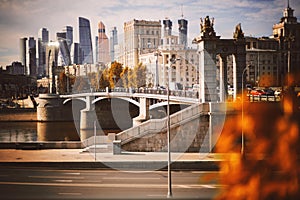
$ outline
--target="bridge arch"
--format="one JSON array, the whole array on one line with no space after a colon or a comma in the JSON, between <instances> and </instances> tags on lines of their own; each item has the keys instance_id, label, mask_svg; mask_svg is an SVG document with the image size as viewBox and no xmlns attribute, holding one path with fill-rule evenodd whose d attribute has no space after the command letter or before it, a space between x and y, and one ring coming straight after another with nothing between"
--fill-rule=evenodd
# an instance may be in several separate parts
<instances>
[{"instance_id":1,"label":"bridge arch","mask_svg":"<svg viewBox=\"0 0 300 200\"><path fill-rule=\"evenodd\" d=\"M121 99L129 102L137 106L138 107L140 107L140 103L130 98L121 97L117 97L117 99ZM92 101L92 104L96 104L95 103L104 99L110 98L108 97L99 97L95 99Z\"/></svg>"},{"instance_id":2,"label":"bridge arch","mask_svg":"<svg viewBox=\"0 0 300 200\"><path fill-rule=\"evenodd\" d=\"M149 106L149 110L152 110L156 108L165 106L169 103L166 101L162 102L160 102ZM180 104L182 105L186 105L188 104L184 104L176 102L169 102L170 105L176 105Z\"/></svg>"},{"instance_id":3,"label":"bridge arch","mask_svg":"<svg viewBox=\"0 0 300 200\"><path fill-rule=\"evenodd\" d=\"M72 98L67 98L69 99L65 99L63 102L63 106L64 105L70 101L74 100L78 100L82 101L86 103L86 99L84 98L74 98L76 99Z\"/></svg>"}]
</instances>

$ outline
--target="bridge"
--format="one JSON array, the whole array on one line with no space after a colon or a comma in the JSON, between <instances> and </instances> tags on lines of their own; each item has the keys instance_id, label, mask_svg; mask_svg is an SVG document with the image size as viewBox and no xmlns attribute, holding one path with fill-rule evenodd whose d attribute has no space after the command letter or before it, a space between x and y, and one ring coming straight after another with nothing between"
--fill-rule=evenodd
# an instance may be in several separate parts
<instances>
[{"instance_id":1,"label":"bridge","mask_svg":"<svg viewBox=\"0 0 300 200\"><path fill-rule=\"evenodd\" d=\"M175 138L173 147L175 151L183 151L187 150L192 151L199 150L203 143L207 144L205 147L206 151L210 151L215 140L214 132L218 132L211 124L219 121L223 121L226 111L225 104L217 103L201 103L197 92L189 91L170 91L168 96L166 90L145 89L145 88L133 91L119 88L114 90L96 91L92 91L65 95L43 94L39 98L38 114L40 121L46 121L45 117L57 120L61 117L65 117L66 113L64 107L74 101L81 101L84 105L80 111L79 120L79 130L81 138L85 145L91 146L93 141L107 141L108 136L99 134L95 137L95 127L99 128L98 117L95 111L96 103L106 99L113 102L113 99L120 99L127 102L131 105L138 107L139 112L137 117L132 118L132 127L122 129L122 131L114 136L115 146L129 151L136 150L137 142L142 140L148 138L147 145L139 145L139 151L164 151L166 142L162 142L154 147L155 141L163 141L166 133L166 112L164 108L167 104L174 105L181 105L179 111L171 113L170 119L172 132ZM117 121L122 122L127 120L130 117L120 114L118 105L116 108L112 107L113 118ZM149 115L150 111L158 108L164 112L162 117L156 118ZM185 144L192 144L184 147L178 145L184 141ZM197 142L193 142L196 137ZM98 139L104 137L107 139Z\"/></svg>"}]
</instances>

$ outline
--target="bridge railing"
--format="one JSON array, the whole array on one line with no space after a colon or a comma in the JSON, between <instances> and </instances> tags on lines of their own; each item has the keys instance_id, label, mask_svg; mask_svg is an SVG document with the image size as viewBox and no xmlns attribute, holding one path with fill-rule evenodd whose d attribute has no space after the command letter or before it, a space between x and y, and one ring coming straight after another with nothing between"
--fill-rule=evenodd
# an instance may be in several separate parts
<instances>
[{"instance_id":1,"label":"bridge railing","mask_svg":"<svg viewBox=\"0 0 300 200\"><path fill-rule=\"evenodd\" d=\"M72 94L88 93L93 92L110 92L129 93L133 94L134 93L148 94L163 95L167 95L167 91L166 89L154 88L125 88L117 87L117 88L110 89L112 88L100 89L95 90L93 89L89 89L78 91L73 91ZM197 91L185 90L170 90L170 96L180 97L193 98L197 99L198 97L198 93Z\"/></svg>"},{"instance_id":2,"label":"bridge railing","mask_svg":"<svg viewBox=\"0 0 300 200\"><path fill-rule=\"evenodd\" d=\"M140 138L145 135L153 133L157 133L166 131L167 127L167 118L162 118L164 119L151 119L139 125L126 130L117 134L116 136L116 140L121 140L121 144L124 144L137 138ZM170 117L170 124L171 128L177 125L189 120L190 119L198 116L202 113L208 113L210 109L209 105L210 104L207 103L203 104L197 104L193 105L173 114Z\"/></svg>"}]
</instances>

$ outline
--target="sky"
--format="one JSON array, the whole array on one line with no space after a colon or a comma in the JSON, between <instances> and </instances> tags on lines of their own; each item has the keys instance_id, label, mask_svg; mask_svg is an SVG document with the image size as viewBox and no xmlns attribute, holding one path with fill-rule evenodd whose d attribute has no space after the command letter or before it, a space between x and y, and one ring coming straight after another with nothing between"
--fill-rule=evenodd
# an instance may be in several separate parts
<instances>
[{"instance_id":1,"label":"sky","mask_svg":"<svg viewBox=\"0 0 300 200\"><path fill-rule=\"evenodd\" d=\"M252 36L259 37L272 35L272 26L281 20L283 9L287 7L287 0L83 0L54 0L50 1L44 0L0 0L0 66L10 65L14 61L19 61L19 39L23 37L33 37L37 40L39 29L44 27L49 30L50 40L55 40L55 33L62 31L63 26L73 26L74 42L78 42L78 17L84 17L90 20L93 44L97 30L98 21L102 21L106 27L106 33L109 37L109 31L113 26L117 27L119 36L123 34L123 24L134 19L145 20L161 20L168 18L172 20L173 24L173 34L177 35L178 31L177 20L183 17L188 21L188 38L191 40L199 35L200 31L200 19L209 16L214 19L214 27L217 34L223 38L232 38L235 27L240 22L245 36ZM290 7L294 9L294 14L300 22L300 0L290 0Z\"/></svg>"}]
</instances>

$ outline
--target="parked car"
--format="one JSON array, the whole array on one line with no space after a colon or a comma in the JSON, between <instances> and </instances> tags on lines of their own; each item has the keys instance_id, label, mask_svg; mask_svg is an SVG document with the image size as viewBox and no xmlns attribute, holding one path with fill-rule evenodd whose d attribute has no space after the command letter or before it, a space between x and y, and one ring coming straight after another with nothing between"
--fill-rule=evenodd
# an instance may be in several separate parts
<instances>
[{"instance_id":1,"label":"parked car","mask_svg":"<svg viewBox=\"0 0 300 200\"><path fill-rule=\"evenodd\" d=\"M262 90L265 92L265 95L270 96L274 96L275 92L275 91L269 88L267 89Z\"/></svg>"},{"instance_id":2,"label":"parked car","mask_svg":"<svg viewBox=\"0 0 300 200\"><path fill-rule=\"evenodd\" d=\"M281 90L276 90L274 93L275 96L279 97L281 94Z\"/></svg>"},{"instance_id":3,"label":"parked car","mask_svg":"<svg viewBox=\"0 0 300 200\"><path fill-rule=\"evenodd\" d=\"M257 96L266 95L266 94L263 90L257 89L255 90L251 90L250 95Z\"/></svg>"}]
</instances>

